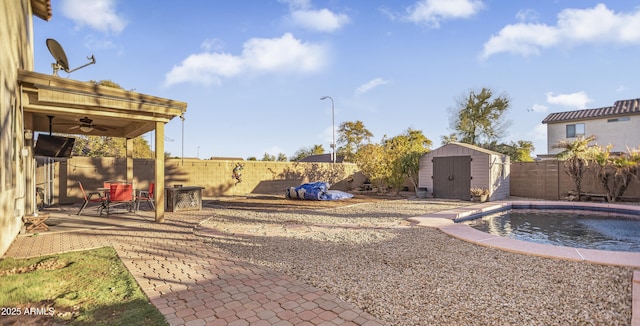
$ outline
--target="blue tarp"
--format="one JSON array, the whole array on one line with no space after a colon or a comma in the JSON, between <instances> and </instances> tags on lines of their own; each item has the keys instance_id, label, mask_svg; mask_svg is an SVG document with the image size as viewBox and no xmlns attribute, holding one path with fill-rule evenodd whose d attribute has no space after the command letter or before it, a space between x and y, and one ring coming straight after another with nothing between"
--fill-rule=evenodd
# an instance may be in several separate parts
<instances>
[{"instance_id":1,"label":"blue tarp","mask_svg":"<svg viewBox=\"0 0 640 326\"><path fill-rule=\"evenodd\" d=\"M354 196L349 193L337 190L329 190L329 184L325 182L312 182L314 183L309 183L287 189L286 194L287 198L301 199L312 200L338 200L350 198Z\"/></svg>"}]
</instances>

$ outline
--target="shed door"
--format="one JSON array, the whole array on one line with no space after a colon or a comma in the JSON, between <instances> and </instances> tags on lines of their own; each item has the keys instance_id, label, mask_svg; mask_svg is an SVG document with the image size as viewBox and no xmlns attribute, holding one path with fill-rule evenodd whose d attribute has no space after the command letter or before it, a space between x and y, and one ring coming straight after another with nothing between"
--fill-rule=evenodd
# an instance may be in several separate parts
<instances>
[{"instance_id":1,"label":"shed door","mask_svg":"<svg viewBox=\"0 0 640 326\"><path fill-rule=\"evenodd\" d=\"M450 157L433 157L433 193L434 197L441 198L469 200L470 196L469 192L471 176L471 156L454 156Z\"/></svg>"}]
</instances>

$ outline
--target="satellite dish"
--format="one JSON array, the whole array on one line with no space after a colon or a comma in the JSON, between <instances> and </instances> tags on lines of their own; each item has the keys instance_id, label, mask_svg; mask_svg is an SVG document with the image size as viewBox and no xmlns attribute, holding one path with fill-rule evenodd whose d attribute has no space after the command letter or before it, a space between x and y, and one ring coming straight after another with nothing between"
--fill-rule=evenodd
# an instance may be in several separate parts
<instances>
[{"instance_id":1,"label":"satellite dish","mask_svg":"<svg viewBox=\"0 0 640 326\"><path fill-rule=\"evenodd\" d=\"M61 69L66 72L69 73L85 67L92 64L95 64L95 59L93 55L86 58L91 61L84 65L70 70L68 60L66 55L62 47L56 40L52 39L47 39L46 42L48 48L51 54L56 61L55 63L52 63L53 73L54 76L58 76L58 71Z\"/></svg>"}]
</instances>

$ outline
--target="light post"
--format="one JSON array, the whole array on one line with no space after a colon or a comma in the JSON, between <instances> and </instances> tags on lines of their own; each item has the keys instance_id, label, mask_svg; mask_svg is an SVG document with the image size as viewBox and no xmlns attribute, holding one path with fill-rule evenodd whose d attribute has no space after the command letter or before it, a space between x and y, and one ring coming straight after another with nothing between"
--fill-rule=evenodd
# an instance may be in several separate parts
<instances>
[{"instance_id":1,"label":"light post","mask_svg":"<svg viewBox=\"0 0 640 326\"><path fill-rule=\"evenodd\" d=\"M320 99L322 100L329 99L331 100L332 108L332 144L331 142L330 146L332 149L332 162L334 163L336 162L336 158L335 147L336 146L335 139L335 128L334 109L334 103L333 99L329 96L324 96Z\"/></svg>"}]
</instances>

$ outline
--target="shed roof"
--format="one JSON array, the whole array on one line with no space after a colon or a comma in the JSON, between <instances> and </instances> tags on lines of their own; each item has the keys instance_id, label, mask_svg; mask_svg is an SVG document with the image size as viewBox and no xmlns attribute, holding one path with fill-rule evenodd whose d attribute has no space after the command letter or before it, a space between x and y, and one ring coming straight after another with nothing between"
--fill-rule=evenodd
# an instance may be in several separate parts
<instances>
[{"instance_id":1,"label":"shed roof","mask_svg":"<svg viewBox=\"0 0 640 326\"><path fill-rule=\"evenodd\" d=\"M463 147L476 151L486 154L491 155L503 156L506 154L504 154L490 150L477 146L465 143L455 142L450 142L432 151L426 153L425 155L429 155L428 154L450 145L460 146Z\"/></svg>"},{"instance_id":2,"label":"shed roof","mask_svg":"<svg viewBox=\"0 0 640 326\"><path fill-rule=\"evenodd\" d=\"M615 102L613 106L589 109L552 113L547 116L541 123L556 123L569 121L593 119L617 116L635 114L640 114L640 99L631 99L627 100L620 100Z\"/></svg>"}]
</instances>

